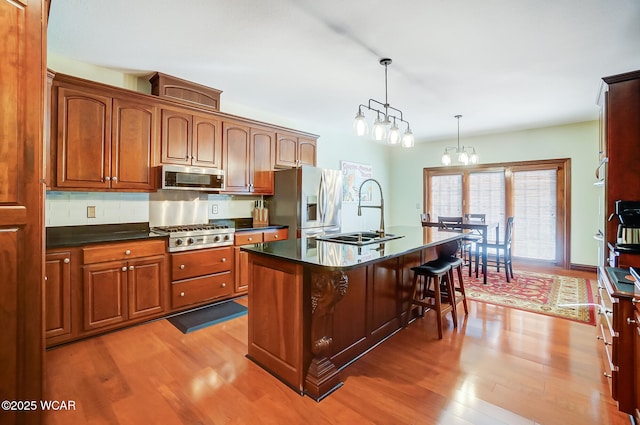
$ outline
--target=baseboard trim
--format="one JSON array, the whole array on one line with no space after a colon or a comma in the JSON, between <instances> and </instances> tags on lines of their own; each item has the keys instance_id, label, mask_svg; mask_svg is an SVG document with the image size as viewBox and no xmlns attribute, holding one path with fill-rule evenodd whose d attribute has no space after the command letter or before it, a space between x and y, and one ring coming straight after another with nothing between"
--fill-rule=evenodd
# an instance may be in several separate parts
<instances>
[{"instance_id":1,"label":"baseboard trim","mask_svg":"<svg viewBox=\"0 0 640 425\"><path fill-rule=\"evenodd\" d=\"M572 270L588 272L596 273L597 271L597 266L579 264L571 263L569 269Z\"/></svg>"}]
</instances>

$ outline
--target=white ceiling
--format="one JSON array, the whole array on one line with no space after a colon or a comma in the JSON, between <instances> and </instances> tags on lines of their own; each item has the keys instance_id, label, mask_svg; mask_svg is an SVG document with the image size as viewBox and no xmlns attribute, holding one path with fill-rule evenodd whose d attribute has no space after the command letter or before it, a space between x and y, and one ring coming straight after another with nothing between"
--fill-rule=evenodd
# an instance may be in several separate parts
<instances>
[{"instance_id":1,"label":"white ceiling","mask_svg":"<svg viewBox=\"0 0 640 425\"><path fill-rule=\"evenodd\" d=\"M352 122L359 104L371 98L384 102L384 68L378 63L381 56L394 59L388 70L388 99L391 106L402 110L419 142L455 137L457 126L454 114L462 114L460 134L470 135L598 119L595 101L601 77L640 69L640 0L397 0L393 2L373 0L52 0L48 35L49 51L72 59L142 75L158 71L223 90L220 109L225 111L225 103L247 106L283 118L281 124L295 123L295 128L320 134L352 136Z\"/></svg>"}]
</instances>

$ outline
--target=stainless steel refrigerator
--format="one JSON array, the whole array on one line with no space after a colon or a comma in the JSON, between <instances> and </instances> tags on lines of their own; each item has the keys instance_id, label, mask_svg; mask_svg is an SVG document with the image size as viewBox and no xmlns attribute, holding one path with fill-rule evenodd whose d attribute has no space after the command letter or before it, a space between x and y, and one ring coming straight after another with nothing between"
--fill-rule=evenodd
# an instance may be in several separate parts
<instances>
[{"instance_id":1,"label":"stainless steel refrigerator","mask_svg":"<svg viewBox=\"0 0 640 425\"><path fill-rule=\"evenodd\" d=\"M308 166L292 169L275 171L275 180L274 195L268 198L271 224L289 225L289 239L302 238L313 238L322 234L339 233L341 225L342 187L342 174L339 170L325 169Z\"/></svg>"}]
</instances>

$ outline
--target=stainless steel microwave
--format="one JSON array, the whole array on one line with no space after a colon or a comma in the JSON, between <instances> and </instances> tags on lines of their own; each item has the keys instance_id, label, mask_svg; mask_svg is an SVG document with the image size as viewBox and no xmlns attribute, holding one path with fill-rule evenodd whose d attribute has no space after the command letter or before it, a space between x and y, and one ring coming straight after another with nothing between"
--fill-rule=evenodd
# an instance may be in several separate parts
<instances>
[{"instance_id":1,"label":"stainless steel microwave","mask_svg":"<svg viewBox=\"0 0 640 425\"><path fill-rule=\"evenodd\" d=\"M203 167L198 167L178 165L162 165L161 172L162 189L196 190L197 191L210 191L215 192L224 190L225 186L224 180L224 171L219 169Z\"/></svg>"}]
</instances>

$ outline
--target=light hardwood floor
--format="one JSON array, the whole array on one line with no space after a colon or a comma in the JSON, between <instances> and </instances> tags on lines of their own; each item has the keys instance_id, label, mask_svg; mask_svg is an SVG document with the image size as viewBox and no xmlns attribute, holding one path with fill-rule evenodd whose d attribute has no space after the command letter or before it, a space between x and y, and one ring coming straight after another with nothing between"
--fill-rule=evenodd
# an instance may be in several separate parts
<instances>
[{"instance_id":1,"label":"light hardwood floor","mask_svg":"<svg viewBox=\"0 0 640 425\"><path fill-rule=\"evenodd\" d=\"M45 424L189 424L462 424L512 425L629 424L629 417L617 411L602 373L593 326L471 301L469 314L455 331L449 318L443 341L438 341L433 314L428 313L342 371L344 386L319 403L300 396L246 358L247 316L184 335L164 319L50 350L46 354L45 400L74 400L76 411L50 412L45 416Z\"/></svg>"}]
</instances>

